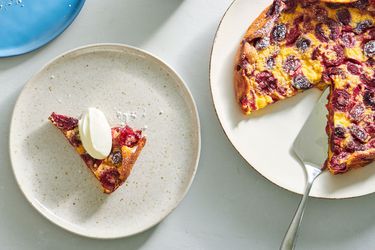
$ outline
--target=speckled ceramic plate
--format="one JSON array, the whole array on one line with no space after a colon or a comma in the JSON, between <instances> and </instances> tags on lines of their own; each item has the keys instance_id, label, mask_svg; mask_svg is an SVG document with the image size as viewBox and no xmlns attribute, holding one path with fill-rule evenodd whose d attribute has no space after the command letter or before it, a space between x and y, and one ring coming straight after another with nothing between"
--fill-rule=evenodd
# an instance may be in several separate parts
<instances>
[{"instance_id":1,"label":"speckled ceramic plate","mask_svg":"<svg viewBox=\"0 0 375 250\"><path fill-rule=\"evenodd\" d=\"M210 67L210 80L213 99L218 117L225 132L231 142L245 160L267 179L281 187L300 194L304 191L305 175L303 168L292 152L292 144L321 94L319 90L310 90L284 101L274 104L247 117L242 114L234 98L233 75L233 66L235 54L241 40L248 27L265 8L272 3L272 0L261 1L243 0L235 0L225 14L218 28L212 51ZM315 197L328 198L347 198L360 196L375 192L375 162L371 165L351 171L343 175L333 176L326 172L321 175L315 182L310 195Z\"/></svg>"},{"instance_id":2,"label":"speckled ceramic plate","mask_svg":"<svg viewBox=\"0 0 375 250\"><path fill-rule=\"evenodd\" d=\"M34 207L47 218L58 225L72 232L85 236L99 238L116 238L132 235L145 230L158 223L174 209L186 194L191 184L196 171L200 152L200 126L196 107L189 91L181 78L169 67L159 59L141 50L123 45L111 44L100 44L87 46L68 52L49 63L27 83L19 97L14 110L10 133L10 152L14 173L21 190ZM103 194L100 185L59 131L48 122L47 118L52 111L78 117L89 106L100 108L105 113L112 126L123 122L125 117L129 125L136 128L144 128L148 141L125 184L111 195Z\"/></svg>"}]
</instances>

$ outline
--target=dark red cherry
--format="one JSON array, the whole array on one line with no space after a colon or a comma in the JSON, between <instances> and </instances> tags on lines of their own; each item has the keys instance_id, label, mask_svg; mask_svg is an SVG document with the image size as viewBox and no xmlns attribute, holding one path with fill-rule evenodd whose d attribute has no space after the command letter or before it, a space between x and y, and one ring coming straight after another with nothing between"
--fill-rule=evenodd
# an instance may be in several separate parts
<instances>
[{"instance_id":1,"label":"dark red cherry","mask_svg":"<svg viewBox=\"0 0 375 250\"><path fill-rule=\"evenodd\" d=\"M273 76L271 72L267 71L263 71L259 73L258 73L255 78L258 84L258 85L262 90L269 91L273 90L277 88L277 79Z\"/></svg>"},{"instance_id":2,"label":"dark red cherry","mask_svg":"<svg viewBox=\"0 0 375 250\"><path fill-rule=\"evenodd\" d=\"M112 191L115 189L116 185L119 181L120 174L119 173L116 169L108 169L104 171L103 171L99 178L100 180L100 181L105 188L111 191Z\"/></svg>"},{"instance_id":3,"label":"dark red cherry","mask_svg":"<svg viewBox=\"0 0 375 250\"><path fill-rule=\"evenodd\" d=\"M350 101L350 95L344 90L337 90L333 92L333 106L338 110L342 111L346 111L348 105Z\"/></svg>"},{"instance_id":4,"label":"dark red cherry","mask_svg":"<svg viewBox=\"0 0 375 250\"><path fill-rule=\"evenodd\" d=\"M345 75L342 69L335 67L330 67L326 69L323 74L323 80L326 82L330 82L334 76L339 76L344 79Z\"/></svg>"},{"instance_id":5,"label":"dark red cherry","mask_svg":"<svg viewBox=\"0 0 375 250\"><path fill-rule=\"evenodd\" d=\"M374 77L368 78L365 74L361 74L360 77L361 81L370 88L373 89L375 88L375 79Z\"/></svg>"},{"instance_id":6,"label":"dark red cherry","mask_svg":"<svg viewBox=\"0 0 375 250\"><path fill-rule=\"evenodd\" d=\"M279 42L284 40L286 36L287 32L287 29L285 24L278 24L273 28L272 32L272 36L274 40Z\"/></svg>"},{"instance_id":7,"label":"dark red cherry","mask_svg":"<svg viewBox=\"0 0 375 250\"><path fill-rule=\"evenodd\" d=\"M300 68L301 67L301 63L299 59L294 56L288 56L284 63L283 68L285 71L287 73L292 76L295 75Z\"/></svg>"},{"instance_id":8,"label":"dark red cherry","mask_svg":"<svg viewBox=\"0 0 375 250\"><path fill-rule=\"evenodd\" d=\"M357 1L352 3L351 6L355 8L357 8L361 10L367 9L365 8L369 5L369 1L367 0L359 0Z\"/></svg>"},{"instance_id":9,"label":"dark red cherry","mask_svg":"<svg viewBox=\"0 0 375 250\"><path fill-rule=\"evenodd\" d=\"M354 47L356 39L355 41L355 34L351 32L343 32L341 36L341 42L343 46L350 48Z\"/></svg>"},{"instance_id":10,"label":"dark red cherry","mask_svg":"<svg viewBox=\"0 0 375 250\"><path fill-rule=\"evenodd\" d=\"M254 46L257 50L261 50L266 48L270 45L270 41L269 37L264 37L262 38L257 38L252 41L252 42Z\"/></svg>"},{"instance_id":11,"label":"dark red cherry","mask_svg":"<svg viewBox=\"0 0 375 250\"><path fill-rule=\"evenodd\" d=\"M375 109L375 92L373 91L368 90L364 93L363 98L363 100L365 105L371 107L373 109Z\"/></svg>"},{"instance_id":12,"label":"dark red cherry","mask_svg":"<svg viewBox=\"0 0 375 250\"><path fill-rule=\"evenodd\" d=\"M86 164L87 166L92 167L93 165L94 160L89 154L85 153L85 154L80 155L83 160Z\"/></svg>"},{"instance_id":13,"label":"dark red cherry","mask_svg":"<svg viewBox=\"0 0 375 250\"><path fill-rule=\"evenodd\" d=\"M293 45L301 34L300 30L299 30L298 26L296 26L289 30L289 31L286 37L286 45L288 46Z\"/></svg>"},{"instance_id":14,"label":"dark red cherry","mask_svg":"<svg viewBox=\"0 0 375 250\"><path fill-rule=\"evenodd\" d=\"M345 128L340 126L341 127L335 127L334 130L334 135L339 138L345 138Z\"/></svg>"},{"instance_id":15,"label":"dark red cherry","mask_svg":"<svg viewBox=\"0 0 375 250\"><path fill-rule=\"evenodd\" d=\"M305 51L310 47L311 43L311 41L309 39L302 37L298 39L296 43L296 47L300 50L304 52Z\"/></svg>"},{"instance_id":16,"label":"dark red cherry","mask_svg":"<svg viewBox=\"0 0 375 250\"><path fill-rule=\"evenodd\" d=\"M342 8L344 9L339 9L336 14L338 21L344 25L349 25L351 21L351 15L348 9L346 8Z\"/></svg>"},{"instance_id":17,"label":"dark red cherry","mask_svg":"<svg viewBox=\"0 0 375 250\"><path fill-rule=\"evenodd\" d=\"M364 46L364 51L365 55L369 57L373 57L375 54L375 40L370 40L372 41L368 41Z\"/></svg>"},{"instance_id":18,"label":"dark red cherry","mask_svg":"<svg viewBox=\"0 0 375 250\"><path fill-rule=\"evenodd\" d=\"M118 137L116 137L114 142L112 143L115 145L131 147L134 147L138 142L142 136L142 131L136 131L132 129L128 126L123 127L125 128L119 128L119 133Z\"/></svg>"},{"instance_id":19,"label":"dark red cherry","mask_svg":"<svg viewBox=\"0 0 375 250\"><path fill-rule=\"evenodd\" d=\"M53 112L51 115L51 117L55 123L58 128L66 131L71 130L78 126L78 119L71 117L69 117L62 115L57 114Z\"/></svg>"},{"instance_id":20,"label":"dark red cherry","mask_svg":"<svg viewBox=\"0 0 375 250\"><path fill-rule=\"evenodd\" d=\"M342 138L337 136L332 136L331 138L330 145L332 152L339 153L342 151L341 146L340 148L341 141L342 143ZM333 131L336 131L336 127L335 130Z\"/></svg>"},{"instance_id":21,"label":"dark red cherry","mask_svg":"<svg viewBox=\"0 0 375 250\"><path fill-rule=\"evenodd\" d=\"M359 104L356 105L350 110L349 115L352 120L358 122L361 120L362 120L364 113L365 110L363 106Z\"/></svg>"},{"instance_id":22,"label":"dark red cherry","mask_svg":"<svg viewBox=\"0 0 375 250\"><path fill-rule=\"evenodd\" d=\"M350 140L346 146L346 151L351 153L359 151L363 151L365 149L363 145L362 145L356 141L352 141L354 140L351 141Z\"/></svg>"},{"instance_id":23,"label":"dark red cherry","mask_svg":"<svg viewBox=\"0 0 375 250\"><path fill-rule=\"evenodd\" d=\"M354 124L350 127L350 133L351 133L353 137L360 141L361 143L365 143L368 137L368 135L366 131L360 127Z\"/></svg>"},{"instance_id":24,"label":"dark red cherry","mask_svg":"<svg viewBox=\"0 0 375 250\"><path fill-rule=\"evenodd\" d=\"M297 4L297 0L283 0L284 4L285 2L285 7L284 11L288 13L290 13L294 12L295 8L296 10Z\"/></svg>"},{"instance_id":25,"label":"dark red cherry","mask_svg":"<svg viewBox=\"0 0 375 250\"><path fill-rule=\"evenodd\" d=\"M334 20L330 18L327 18L326 22L325 22L328 27L329 27L330 31L329 39L335 40L339 38L340 34L340 24Z\"/></svg>"},{"instance_id":26,"label":"dark red cherry","mask_svg":"<svg viewBox=\"0 0 375 250\"><path fill-rule=\"evenodd\" d=\"M80 133L77 133L73 135L69 140L69 141L73 146L78 147L82 144L79 134Z\"/></svg>"},{"instance_id":27,"label":"dark red cherry","mask_svg":"<svg viewBox=\"0 0 375 250\"><path fill-rule=\"evenodd\" d=\"M313 8L313 14L318 21L321 22L325 22L328 17L328 13L327 10L319 6L315 6L317 7Z\"/></svg>"},{"instance_id":28,"label":"dark red cherry","mask_svg":"<svg viewBox=\"0 0 375 250\"><path fill-rule=\"evenodd\" d=\"M282 9L284 5L282 1L280 0L274 0L272 4L267 13L267 16L275 16L279 15L282 10Z\"/></svg>"},{"instance_id":29,"label":"dark red cherry","mask_svg":"<svg viewBox=\"0 0 375 250\"><path fill-rule=\"evenodd\" d=\"M365 32L365 31L373 26L373 22L370 20L365 20L363 21L358 23L355 29L354 30L355 33L357 34L361 34Z\"/></svg>"},{"instance_id":30,"label":"dark red cherry","mask_svg":"<svg viewBox=\"0 0 375 250\"><path fill-rule=\"evenodd\" d=\"M312 85L308 79L303 75L298 75L294 77L292 82L292 86L297 89L300 90L308 89L312 87Z\"/></svg>"},{"instance_id":31,"label":"dark red cherry","mask_svg":"<svg viewBox=\"0 0 375 250\"><path fill-rule=\"evenodd\" d=\"M359 68L358 65L349 61L349 62L346 63L348 71L352 74L357 75L359 75L361 73Z\"/></svg>"},{"instance_id":32,"label":"dark red cherry","mask_svg":"<svg viewBox=\"0 0 375 250\"><path fill-rule=\"evenodd\" d=\"M121 151L115 151L110 155L111 161L112 159L113 164L117 165L121 163L122 161L122 155Z\"/></svg>"}]
</instances>

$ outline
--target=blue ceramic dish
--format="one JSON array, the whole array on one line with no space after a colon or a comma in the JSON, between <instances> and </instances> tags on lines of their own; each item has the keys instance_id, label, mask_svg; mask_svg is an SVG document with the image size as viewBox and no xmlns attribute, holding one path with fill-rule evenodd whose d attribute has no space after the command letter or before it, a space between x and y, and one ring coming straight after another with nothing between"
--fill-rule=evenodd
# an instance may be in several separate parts
<instances>
[{"instance_id":1,"label":"blue ceramic dish","mask_svg":"<svg viewBox=\"0 0 375 250\"><path fill-rule=\"evenodd\" d=\"M8 57L23 54L39 48L51 41L63 32L73 21L80 11L85 1L83 0L0 0L0 57Z\"/></svg>"}]
</instances>

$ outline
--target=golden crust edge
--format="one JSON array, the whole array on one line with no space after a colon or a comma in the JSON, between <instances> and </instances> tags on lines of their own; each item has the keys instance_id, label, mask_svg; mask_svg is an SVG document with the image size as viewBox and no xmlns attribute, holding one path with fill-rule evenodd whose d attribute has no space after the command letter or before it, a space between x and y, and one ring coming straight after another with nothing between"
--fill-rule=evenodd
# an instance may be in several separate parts
<instances>
[{"instance_id":1,"label":"golden crust edge","mask_svg":"<svg viewBox=\"0 0 375 250\"><path fill-rule=\"evenodd\" d=\"M327 168L331 174L335 175L340 174L346 173L352 169L364 167L375 160L375 149L371 149L366 151L361 151L353 153L350 158L346 161L347 163L348 170L344 172L338 172L331 168L329 164L329 161L333 155L332 152L329 154L327 162Z\"/></svg>"},{"instance_id":2,"label":"golden crust edge","mask_svg":"<svg viewBox=\"0 0 375 250\"><path fill-rule=\"evenodd\" d=\"M240 102L240 98L248 94L250 89L250 85L246 77L242 74L242 70L237 72L237 65L241 62L241 58L246 57L249 62L255 61L257 54L255 48L244 40L251 40L258 37L260 37L263 35L259 32L259 28L262 28L272 19L266 15L272 5L270 5L264 10L262 12L250 25L242 39L239 45L240 45L237 51L235 56L234 71L234 84L236 99L236 101L240 107L243 114L249 115L251 112L250 108L243 108ZM250 50L245 46L249 46L255 50L250 49L255 52L253 53L245 50Z\"/></svg>"}]
</instances>

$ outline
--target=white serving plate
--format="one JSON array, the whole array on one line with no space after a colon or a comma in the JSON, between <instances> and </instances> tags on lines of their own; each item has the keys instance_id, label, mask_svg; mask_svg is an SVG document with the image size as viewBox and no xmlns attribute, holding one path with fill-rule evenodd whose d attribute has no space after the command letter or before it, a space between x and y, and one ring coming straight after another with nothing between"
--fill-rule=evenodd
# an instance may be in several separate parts
<instances>
[{"instance_id":1,"label":"white serving plate","mask_svg":"<svg viewBox=\"0 0 375 250\"><path fill-rule=\"evenodd\" d=\"M271 0L261 1L235 0L224 15L218 28L212 50L210 66L210 81L213 100L218 117L227 136L235 148L250 165L266 178L277 185L293 192L301 194L304 190L305 180L305 174L303 168L291 151L293 141L319 98L321 91L314 89L284 101L272 105L247 117L242 114L234 98L233 75L233 67L235 54L241 40L247 29L252 22L272 1ZM347 198L361 196L375 192L375 162L363 168L354 170L343 175L333 176L327 172L323 173L316 181L310 194L314 197L329 198Z\"/></svg>"},{"instance_id":2,"label":"white serving plate","mask_svg":"<svg viewBox=\"0 0 375 250\"><path fill-rule=\"evenodd\" d=\"M87 46L70 51L51 61L27 83L19 97L14 109L10 133L10 155L15 176L20 187L25 196L36 209L52 222L70 231L80 235L97 238L116 238L128 236L144 231L161 221L176 207L186 194L196 173L200 152L200 128L197 110L193 99L183 80L172 69L159 59L148 53L132 47L116 44L100 44ZM126 183L111 195L103 194L98 182L60 132L49 123L48 117L52 111L77 117L90 106L97 107L105 113L111 125L120 124L118 113L136 112L128 121L129 125L135 128L149 127L145 131L148 140Z\"/></svg>"}]
</instances>

